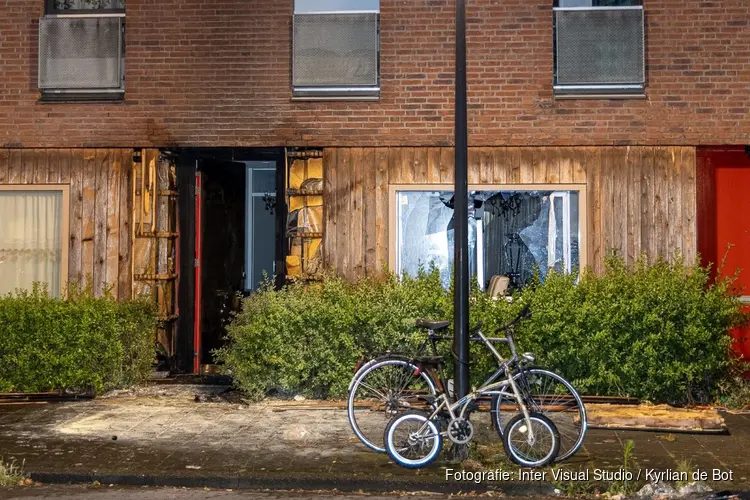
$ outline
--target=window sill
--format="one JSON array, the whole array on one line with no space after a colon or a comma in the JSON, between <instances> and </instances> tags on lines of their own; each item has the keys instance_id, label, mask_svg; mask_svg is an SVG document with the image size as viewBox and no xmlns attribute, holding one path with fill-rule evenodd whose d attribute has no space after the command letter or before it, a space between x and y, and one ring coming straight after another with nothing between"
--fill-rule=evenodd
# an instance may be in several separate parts
<instances>
[{"instance_id":1,"label":"window sill","mask_svg":"<svg viewBox=\"0 0 750 500\"><path fill-rule=\"evenodd\" d=\"M553 90L555 99L646 99L645 86L638 84L631 85L554 85Z\"/></svg>"},{"instance_id":2,"label":"window sill","mask_svg":"<svg viewBox=\"0 0 750 500\"><path fill-rule=\"evenodd\" d=\"M41 103L108 103L118 103L124 101L124 90L117 92L42 92L39 101Z\"/></svg>"},{"instance_id":3,"label":"window sill","mask_svg":"<svg viewBox=\"0 0 750 500\"><path fill-rule=\"evenodd\" d=\"M353 88L304 88L299 87L293 89L292 101L363 101L368 102L379 101L380 97L380 87Z\"/></svg>"}]
</instances>

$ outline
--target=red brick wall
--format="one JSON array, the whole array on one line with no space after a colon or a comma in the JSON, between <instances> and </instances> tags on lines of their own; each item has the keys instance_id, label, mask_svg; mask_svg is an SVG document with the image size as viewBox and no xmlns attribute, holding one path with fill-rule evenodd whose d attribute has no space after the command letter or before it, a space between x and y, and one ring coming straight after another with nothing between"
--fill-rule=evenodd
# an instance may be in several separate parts
<instances>
[{"instance_id":1,"label":"red brick wall","mask_svg":"<svg viewBox=\"0 0 750 500\"><path fill-rule=\"evenodd\" d=\"M453 0L381 0L382 97L379 103L297 103L290 101L290 40L292 0L128 0L127 21L126 100L116 104L39 104L36 83L38 17L42 14L43 0L0 0L0 146L46 147L53 146L161 146L178 145L231 146L282 145L444 145L453 141ZM647 0L648 99L623 101L592 100L556 101L552 98L552 0L469 0L469 45L470 141L471 145L620 144L742 144L750 142L750 2L746 0Z\"/></svg>"}]
</instances>

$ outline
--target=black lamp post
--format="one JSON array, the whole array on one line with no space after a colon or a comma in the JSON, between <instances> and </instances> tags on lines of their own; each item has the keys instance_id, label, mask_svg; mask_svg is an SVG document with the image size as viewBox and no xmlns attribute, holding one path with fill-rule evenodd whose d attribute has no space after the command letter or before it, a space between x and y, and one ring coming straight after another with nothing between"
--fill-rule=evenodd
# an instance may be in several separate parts
<instances>
[{"instance_id":1,"label":"black lamp post","mask_svg":"<svg viewBox=\"0 0 750 500\"><path fill-rule=\"evenodd\" d=\"M454 390L459 398L465 396L470 391L469 374L469 290L470 278L469 273L468 216L468 178L467 173L468 149L467 98L466 57L466 21L465 0L456 0L456 70L455 93L455 182L454 191L455 195L454 212L455 262L454 303L454 345L458 358L455 363L454 378Z\"/></svg>"}]
</instances>

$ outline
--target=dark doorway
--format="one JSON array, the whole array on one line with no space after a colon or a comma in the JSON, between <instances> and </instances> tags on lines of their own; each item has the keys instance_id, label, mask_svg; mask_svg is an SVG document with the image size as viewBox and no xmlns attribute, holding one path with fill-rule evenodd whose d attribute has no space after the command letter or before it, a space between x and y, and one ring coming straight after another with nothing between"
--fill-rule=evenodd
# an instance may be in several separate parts
<instances>
[{"instance_id":1,"label":"dark doorway","mask_svg":"<svg viewBox=\"0 0 750 500\"><path fill-rule=\"evenodd\" d=\"M244 163L219 161L199 161L199 170L201 178L201 215L200 284L201 288L200 309L201 346L200 351L201 364L214 364L213 350L222 346L226 326L234 312L238 311L244 290L245 265L244 261L246 186L246 172Z\"/></svg>"}]
</instances>

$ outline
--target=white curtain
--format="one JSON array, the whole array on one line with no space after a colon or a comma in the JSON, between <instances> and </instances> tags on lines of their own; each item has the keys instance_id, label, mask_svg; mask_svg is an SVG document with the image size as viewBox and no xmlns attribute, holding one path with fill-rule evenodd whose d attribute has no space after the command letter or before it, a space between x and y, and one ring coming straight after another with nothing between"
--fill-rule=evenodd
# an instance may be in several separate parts
<instances>
[{"instance_id":1,"label":"white curtain","mask_svg":"<svg viewBox=\"0 0 750 500\"><path fill-rule=\"evenodd\" d=\"M0 295L20 289L31 289L33 282L47 283L51 294L56 297L60 295L62 286L61 266L62 258L62 193L57 191L0 191Z\"/></svg>"}]
</instances>

